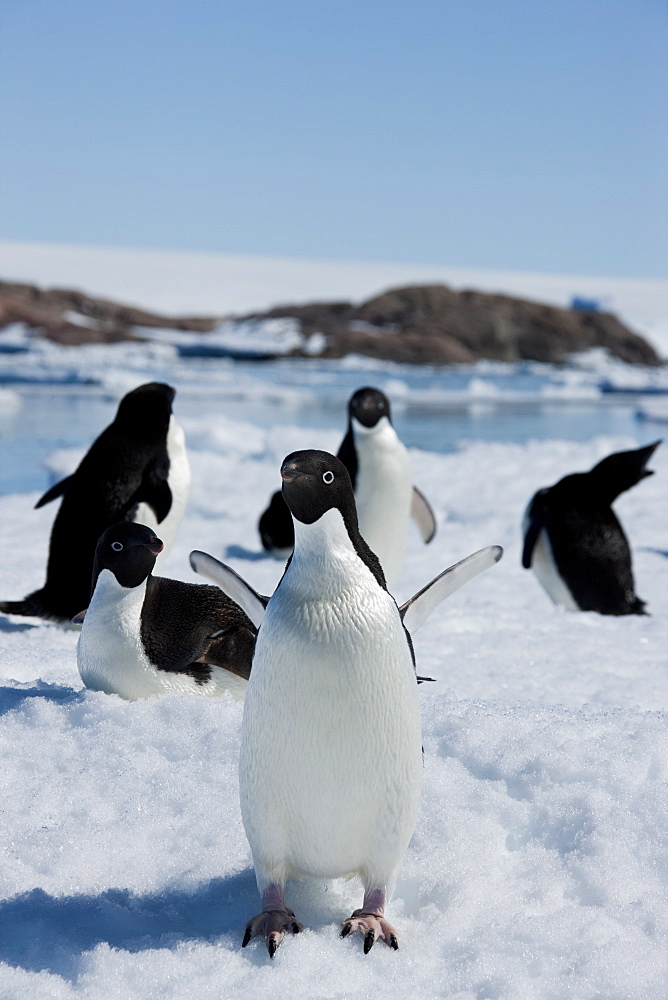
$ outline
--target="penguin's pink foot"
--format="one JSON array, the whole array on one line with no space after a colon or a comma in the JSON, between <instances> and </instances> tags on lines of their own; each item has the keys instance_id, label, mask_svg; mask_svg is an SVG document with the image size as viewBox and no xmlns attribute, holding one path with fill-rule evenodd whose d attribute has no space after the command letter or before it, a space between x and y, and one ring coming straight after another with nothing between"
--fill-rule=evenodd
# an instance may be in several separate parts
<instances>
[{"instance_id":1,"label":"penguin's pink foot","mask_svg":"<svg viewBox=\"0 0 668 1000\"><path fill-rule=\"evenodd\" d=\"M362 908L354 911L351 917L342 923L341 937L345 937L355 931L359 931L364 938L364 954L368 954L377 939L382 939L394 950L398 950L398 937L394 928L384 917L382 913L376 913L367 911Z\"/></svg>"},{"instance_id":2,"label":"penguin's pink foot","mask_svg":"<svg viewBox=\"0 0 668 1000\"><path fill-rule=\"evenodd\" d=\"M242 943L243 949L255 936L261 936L265 938L267 948L270 958L273 958L286 933L297 934L303 929L303 925L296 920L294 912L286 907L268 909L251 919L246 926Z\"/></svg>"}]
</instances>

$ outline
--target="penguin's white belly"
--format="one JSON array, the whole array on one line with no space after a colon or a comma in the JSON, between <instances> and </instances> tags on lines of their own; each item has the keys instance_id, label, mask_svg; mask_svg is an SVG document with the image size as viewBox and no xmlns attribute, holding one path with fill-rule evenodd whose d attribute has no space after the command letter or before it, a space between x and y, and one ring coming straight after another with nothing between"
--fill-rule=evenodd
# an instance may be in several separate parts
<instances>
[{"instance_id":1,"label":"penguin's white belly","mask_svg":"<svg viewBox=\"0 0 668 1000\"><path fill-rule=\"evenodd\" d=\"M531 567L542 586L554 603L572 611L580 610L564 580L560 575L556 566L549 538L546 531L542 529L535 544L532 556Z\"/></svg>"},{"instance_id":2,"label":"penguin's white belly","mask_svg":"<svg viewBox=\"0 0 668 1000\"><path fill-rule=\"evenodd\" d=\"M168 483L172 496L172 504L169 512L162 522L158 523L155 513L149 505L144 503L138 504L133 519L135 523L143 524L154 530L165 546L156 561L156 573L160 575L161 567L175 538L187 504L191 479L190 467L187 455L184 432L172 415L170 421L167 439L167 450L170 462Z\"/></svg>"},{"instance_id":3,"label":"penguin's white belly","mask_svg":"<svg viewBox=\"0 0 668 1000\"><path fill-rule=\"evenodd\" d=\"M305 600L290 587L288 574L270 601L259 634L245 703L240 764L240 789L243 821L256 862L268 878L294 875L330 878L360 873L382 880L389 878L397 866L412 834L417 814L422 776L420 713L413 663L397 609L390 596L378 587L350 587L338 600Z\"/></svg>"},{"instance_id":4,"label":"penguin's white belly","mask_svg":"<svg viewBox=\"0 0 668 1000\"><path fill-rule=\"evenodd\" d=\"M413 489L413 478L410 456L389 422L384 417L377 429L363 433L356 429L355 440L358 462L355 496L360 533L381 562L388 584L394 582L402 566L407 540Z\"/></svg>"},{"instance_id":5,"label":"penguin's white belly","mask_svg":"<svg viewBox=\"0 0 668 1000\"><path fill-rule=\"evenodd\" d=\"M228 690L234 697L244 698L246 681L220 668L212 667L211 679L204 684L199 684L189 675L159 670L148 659L141 643L141 612L147 583L132 589L122 588L109 570L103 570L98 577L97 586L83 623L77 647L77 664L82 680L87 688L133 700L166 693L185 693L216 697Z\"/></svg>"}]
</instances>

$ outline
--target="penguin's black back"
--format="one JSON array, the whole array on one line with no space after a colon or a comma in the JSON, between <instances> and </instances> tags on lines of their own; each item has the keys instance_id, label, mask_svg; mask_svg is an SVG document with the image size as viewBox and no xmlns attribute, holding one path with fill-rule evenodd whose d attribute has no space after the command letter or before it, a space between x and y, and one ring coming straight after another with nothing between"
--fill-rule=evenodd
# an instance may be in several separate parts
<instances>
[{"instance_id":1,"label":"penguin's black back","mask_svg":"<svg viewBox=\"0 0 668 1000\"><path fill-rule=\"evenodd\" d=\"M62 500L52 527L45 585L20 602L4 602L0 608L8 613L33 614L68 622L89 603L95 550L99 537L108 527L120 521L131 520L139 502L146 502L154 509L158 521L162 521L171 508L171 495L167 482L169 467L167 440L174 389L161 383L151 383L130 392L121 400L115 419L92 444L76 470L65 482L62 489L53 488L41 500L45 502L62 494Z\"/></svg>"},{"instance_id":2,"label":"penguin's black back","mask_svg":"<svg viewBox=\"0 0 668 1000\"><path fill-rule=\"evenodd\" d=\"M580 610L610 615L644 614L645 603L635 594L631 550L625 533L610 505L616 497L653 473L644 467L661 441L642 448L613 454L600 461L589 473L577 473L565 477L551 488L541 490L534 496L528 512L529 525L525 537L523 565L529 569L534 545L542 529L547 533L556 567Z\"/></svg>"},{"instance_id":3,"label":"penguin's black back","mask_svg":"<svg viewBox=\"0 0 668 1000\"><path fill-rule=\"evenodd\" d=\"M141 625L141 641L148 657L159 670L192 674L201 684L211 675L206 660L208 652L212 654L208 662L222 666L247 679L250 673L256 629L243 611L216 586L193 584L160 577L149 576L142 610ZM212 643L211 636L221 630L224 634ZM203 657L205 662L196 662Z\"/></svg>"},{"instance_id":4,"label":"penguin's black back","mask_svg":"<svg viewBox=\"0 0 668 1000\"><path fill-rule=\"evenodd\" d=\"M261 516L258 523L258 528L263 546L267 551L278 550L288 550L294 548L294 529L291 514L283 498L281 491L276 491L272 496L268 507Z\"/></svg>"},{"instance_id":5,"label":"penguin's black back","mask_svg":"<svg viewBox=\"0 0 668 1000\"><path fill-rule=\"evenodd\" d=\"M645 603L636 596L630 547L620 522L610 508L594 507L583 504L562 508L557 499L556 503L548 507L545 525L557 569L580 609L610 615L643 614Z\"/></svg>"}]
</instances>

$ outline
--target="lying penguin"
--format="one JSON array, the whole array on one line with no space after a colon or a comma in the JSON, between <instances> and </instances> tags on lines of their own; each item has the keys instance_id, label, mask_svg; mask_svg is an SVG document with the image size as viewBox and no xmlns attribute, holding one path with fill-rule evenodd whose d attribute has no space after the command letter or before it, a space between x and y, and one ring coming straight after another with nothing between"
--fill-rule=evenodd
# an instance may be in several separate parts
<instances>
[{"instance_id":1,"label":"lying penguin","mask_svg":"<svg viewBox=\"0 0 668 1000\"><path fill-rule=\"evenodd\" d=\"M399 609L387 590L382 566L359 532L351 480L343 462L323 451L299 451L288 456L282 464L283 495L294 520L295 550L271 599L259 595L227 567L202 552L190 554L194 569L210 576L238 602L259 629L244 709L240 762L241 813L253 856L263 911L247 923L242 944L262 935L272 958L285 933L296 933L303 928L285 902L284 885L289 878L361 877L364 887L363 904L343 922L341 936L360 931L366 954L378 938L398 949L398 934L385 917L385 907L417 817L422 775L420 712L411 634L450 592L502 557L498 545L482 550L445 572Z\"/></svg>"},{"instance_id":2,"label":"lying penguin","mask_svg":"<svg viewBox=\"0 0 668 1000\"><path fill-rule=\"evenodd\" d=\"M96 547L92 596L88 608L72 620L82 626L77 649L78 668L85 686L133 700L161 693L191 693L213 697L228 691L238 697L243 697L251 667L256 629L241 609L216 587L151 576L156 560L163 546L150 527L130 522L120 522L103 532Z\"/></svg>"},{"instance_id":3,"label":"lying penguin","mask_svg":"<svg viewBox=\"0 0 668 1000\"><path fill-rule=\"evenodd\" d=\"M34 506L40 507L60 497L62 501L52 527L45 585L22 600L0 602L0 612L41 617L67 624L88 601L97 540L106 528L121 520L138 521L160 528L166 547L173 540L185 508L190 482L190 473L183 432L170 413L176 390L164 383L148 383L130 392L121 400L115 419L93 443L75 471L46 492Z\"/></svg>"},{"instance_id":4,"label":"lying penguin","mask_svg":"<svg viewBox=\"0 0 668 1000\"><path fill-rule=\"evenodd\" d=\"M554 603L571 610L592 611L607 615L645 614L645 602L636 596L629 543L621 525L611 508L616 497L653 473L645 467L660 441L637 450L614 453L597 464L591 471L567 476L551 487L540 490L535 494L525 513L522 563L525 569L531 568Z\"/></svg>"},{"instance_id":5,"label":"lying penguin","mask_svg":"<svg viewBox=\"0 0 668 1000\"><path fill-rule=\"evenodd\" d=\"M348 428L337 455L348 470L354 490L360 531L367 543L380 560L387 580L391 585L399 573L404 557L410 517L416 522L425 543L430 543L436 531L435 517L425 497L413 484L410 455L392 427L389 400L380 390L365 386L353 394L348 405ZM260 519L258 526L263 547L278 559L287 559L295 542L291 517L281 492L273 495L269 506Z\"/></svg>"}]
</instances>

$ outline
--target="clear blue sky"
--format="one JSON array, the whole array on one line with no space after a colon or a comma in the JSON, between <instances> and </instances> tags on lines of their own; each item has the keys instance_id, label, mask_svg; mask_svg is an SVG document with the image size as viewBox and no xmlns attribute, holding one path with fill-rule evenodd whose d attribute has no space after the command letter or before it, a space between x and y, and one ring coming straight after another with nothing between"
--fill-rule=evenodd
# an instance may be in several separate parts
<instances>
[{"instance_id":1,"label":"clear blue sky","mask_svg":"<svg viewBox=\"0 0 668 1000\"><path fill-rule=\"evenodd\" d=\"M667 272L668 62L668 6L661 0L264 0L0 0L0 236L5 239L357 260L376 260L614 275L657 276Z\"/></svg>"}]
</instances>

